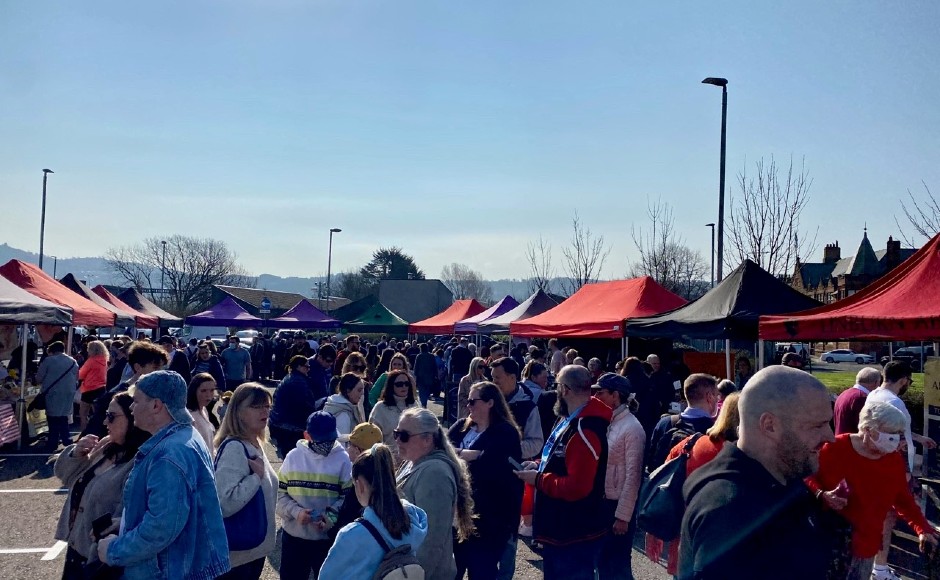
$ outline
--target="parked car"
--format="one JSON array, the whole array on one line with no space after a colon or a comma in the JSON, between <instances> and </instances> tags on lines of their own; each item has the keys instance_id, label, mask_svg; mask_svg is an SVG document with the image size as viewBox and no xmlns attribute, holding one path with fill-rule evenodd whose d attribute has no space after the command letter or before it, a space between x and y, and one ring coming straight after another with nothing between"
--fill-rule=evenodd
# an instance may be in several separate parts
<instances>
[{"instance_id":1,"label":"parked car","mask_svg":"<svg viewBox=\"0 0 940 580\"><path fill-rule=\"evenodd\" d=\"M254 341L259 335L259 331L255 330L239 330L234 334L239 338L240 344L244 347L249 348L253 345Z\"/></svg>"},{"instance_id":2,"label":"parked car","mask_svg":"<svg viewBox=\"0 0 940 580\"><path fill-rule=\"evenodd\" d=\"M858 364L866 364L874 362L874 357L867 354L857 353L848 349L838 349L826 352L820 355L820 361L828 363L843 362L854 362Z\"/></svg>"},{"instance_id":3,"label":"parked car","mask_svg":"<svg viewBox=\"0 0 940 580\"><path fill-rule=\"evenodd\" d=\"M895 360L908 362L913 370L920 371L922 355L925 360L929 357L935 356L934 347L932 345L924 347L915 346L899 348L895 350L893 358ZM879 363L883 366L892 360L890 356L882 356Z\"/></svg>"}]
</instances>

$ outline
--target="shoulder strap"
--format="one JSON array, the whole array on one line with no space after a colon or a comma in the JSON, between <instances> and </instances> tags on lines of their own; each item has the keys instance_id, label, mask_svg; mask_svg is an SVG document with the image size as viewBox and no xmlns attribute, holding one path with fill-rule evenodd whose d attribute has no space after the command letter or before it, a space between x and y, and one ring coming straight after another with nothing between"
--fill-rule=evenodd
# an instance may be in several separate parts
<instances>
[{"instance_id":1,"label":"shoulder strap","mask_svg":"<svg viewBox=\"0 0 940 580\"><path fill-rule=\"evenodd\" d=\"M360 517L355 520L366 528L386 554L392 549L387 543L373 524L364 518Z\"/></svg>"},{"instance_id":2,"label":"shoulder strap","mask_svg":"<svg viewBox=\"0 0 940 580\"><path fill-rule=\"evenodd\" d=\"M679 423L682 419L681 414L670 415L671 427L675 428Z\"/></svg>"},{"instance_id":3,"label":"shoulder strap","mask_svg":"<svg viewBox=\"0 0 940 580\"><path fill-rule=\"evenodd\" d=\"M46 394L53 387L63 378L72 371L73 368L77 366L77 363L73 361L72 365L70 365L68 369L60 375L52 382L48 388L42 389L40 394Z\"/></svg>"},{"instance_id":4,"label":"shoulder strap","mask_svg":"<svg viewBox=\"0 0 940 580\"><path fill-rule=\"evenodd\" d=\"M223 450L230 442L237 441L242 445L246 458L250 460L251 458L246 445L239 439L233 437L229 437L224 440L217 451L215 456L214 465L214 469L217 469L218 462L222 455ZM249 466L249 474L252 472Z\"/></svg>"},{"instance_id":5,"label":"shoulder strap","mask_svg":"<svg viewBox=\"0 0 940 580\"><path fill-rule=\"evenodd\" d=\"M691 436L686 444L683 449L683 454L688 455L690 454L692 449L697 441L703 434L701 433L696 433Z\"/></svg>"}]
</instances>

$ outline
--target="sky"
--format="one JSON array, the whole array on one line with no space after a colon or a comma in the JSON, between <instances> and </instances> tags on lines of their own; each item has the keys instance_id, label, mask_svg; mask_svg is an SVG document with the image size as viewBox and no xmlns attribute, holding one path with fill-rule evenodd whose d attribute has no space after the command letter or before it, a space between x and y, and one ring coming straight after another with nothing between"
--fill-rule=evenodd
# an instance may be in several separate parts
<instances>
[{"instance_id":1,"label":"sky","mask_svg":"<svg viewBox=\"0 0 940 580\"><path fill-rule=\"evenodd\" d=\"M542 236L551 242L559 275L574 213L612 248L601 277L623 278L637 255L630 230L648 225L647 203L659 199L673 206L678 234L688 246L710 255L710 231L704 224L717 221L721 89L700 83L709 76L728 78L727 205L739 192L736 175L762 158L802 164L813 181L802 224L820 245L809 261L821 261L822 245L839 240L845 255L855 252L865 225L876 251L905 224L900 205L909 192L922 199L925 183L940 195L940 35L940 2L685 2L427 1L241 0L84 3L54 0L0 4L0 242L38 252L43 168L49 168L45 252L60 257L99 256L114 247L174 234L223 239L251 273L314 277L326 273L329 228L344 230L333 238L332 272L360 268L380 246L401 246L431 278L452 261L469 265L488 279L528 277L525 247Z\"/></svg>"}]
</instances>

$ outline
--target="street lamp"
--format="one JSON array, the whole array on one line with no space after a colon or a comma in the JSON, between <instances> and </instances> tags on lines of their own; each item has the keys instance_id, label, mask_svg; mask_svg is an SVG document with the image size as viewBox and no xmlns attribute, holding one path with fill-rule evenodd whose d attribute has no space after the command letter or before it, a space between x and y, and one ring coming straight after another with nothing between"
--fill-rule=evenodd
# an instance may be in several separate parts
<instances>
[{"instance_id":1,"label":"street lamp","mask_svg":"<svg viewBox=\"0 0 940 580\"><path fill-rule=\"evenodd\" d=\"M53 258L54 262L54 265L53 278L56 278L57 274L57 256L50 255L49 257Z\"/></svg>"},{"instance_id":2,"label":"street lamp","mask_svg":"<svg viewBox=\"0 0 940 580\"><path fill-rule=\"evenodd\" d=\"M705 226L711 228L711 288L714 288L715 284L715 223L709 223Z\"/></svg>"},{"instance_id":3,"label":"street lamp","mask_svg":"<svg viewBox=\"0 0 940 580\"><path fill-rule=\"evenodd\" d=\"M330 235L329 236L328 263L327 282L326 305L326 313L329 314L330 308L330 295L331 273L332 238L334 233L339 233L343 230L339 228L331 228L329 231Z\"/></svg>"},{"instance_id":4,"label":"street lamp","mask_svg":"<svg viewBox=\"0 0 940 580\"><path fill-rule=\"evenodd\" d=\"M43 180L42 199L41 220L40 242L39 255L39 261L38 265L41 271L42 270L43 264L44 237L44 231L46 208L47 175L55 172L50 169L43 169Z\"/></svg>"},{"instance_id":5,"label":"street lamp","mask_svg":"<svg viewBox=\"0 0 940 580\"><path fill-rule=\"evenodd\" d=\"M708 77L701 82L704 84L708 84L722 87L722 109L720 155L719 202L717 247L717 281L721 282L722 278L723 264L723 242L725 179L726 153L726 130L727 108L727 89L728 79L722 78Z\"/></svg>"},{"instance_id":6,"label":"street lamp","mask_svg":"<svg viewBox=\"0 0 940 580\"><path fill-rule=\"evenodd\" d=\"M161 275L161 294L164 295L165 293L165 268L166 248L167 242L164 240L161 241L162 247ZM163 298L163 296L160 297Z\"/></svg>"}]
</instances>

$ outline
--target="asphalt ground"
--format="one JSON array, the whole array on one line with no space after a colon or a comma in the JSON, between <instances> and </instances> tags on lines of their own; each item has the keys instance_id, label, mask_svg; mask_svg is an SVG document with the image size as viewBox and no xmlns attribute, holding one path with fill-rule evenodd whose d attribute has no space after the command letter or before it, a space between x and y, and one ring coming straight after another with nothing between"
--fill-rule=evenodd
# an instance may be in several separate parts
<instances>
[{"instance_id":1,"label":"asphalt ground","mask_svg":"<svg viewBox=\"0 0 940 580\"><path fill-rule=\"evenodd\" d=\"M52 472L56 457L43 452L45 441L44 436L21 452L10 451L6 447L0 454L0 580L50 580L60 578L65 556L64 543L58 543L54 538L56 525L67 496L60 481ZM530 580L541 579L541 556L520 538L517 553L515 578ZM662 566L651 562L638 551L634 549L633 568L636 580L665 580L669 578ZM278 579L279 545L266 562L262 579ZM266 452L275 469L279 469L280 463L272 446ZM442 413L442 405L432 402L429 406L438 414ZM73 425L73 440L77 434L77 427Z\"/></svg>"}]
</instances>

